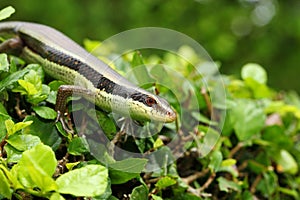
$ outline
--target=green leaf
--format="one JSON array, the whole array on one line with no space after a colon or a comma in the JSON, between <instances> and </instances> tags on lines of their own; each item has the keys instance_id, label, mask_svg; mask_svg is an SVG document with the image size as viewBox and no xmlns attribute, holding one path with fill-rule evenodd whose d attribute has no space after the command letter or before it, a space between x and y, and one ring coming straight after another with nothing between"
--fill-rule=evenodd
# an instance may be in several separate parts
<instances>
[{"instance_id":1,"label":"green leaf","mask_svg":"<svg viewBox=\"0 0 300 200\"><path fill-rule=\"evenodd\" d=\"M11 90L14 92L19 92L23 95L27 95L27 101L35 105L44 100L47 99L49 92L50 94L50 90L49 86L42 84L43 71L41 71L42 68L38 65L31 64L26 67L29 71L24 77L24 80L18 80L18 82L20 86Z\"/></svg>"},{"instance_id":2,"label":"green leaf","mask_svg":"<svg viewBox=\"0 0 300 200\"><path fill-rule=\"evenodd\" d=\"M68 152L73 155L81 155L81 154L89 152L89 146L86 140L85 139L85 138L80 137L76 137L74 138L73 138L68 147Z\"/></svg>"},{"instance_id":3,"label":"green leaf","mask_svg":"<svg viewBox=\"0 0 300 200\"><path fill-rule=\"evenodd\" d=\"M17 134L13 135L7 139L7 143L9 144L13 147L19 151L25 151L30 149L42 142L39 140L39 137L31 135L15 135Z\"/></svg>"},{"instance_id":4,"label":"green leaf","mask_svg":"<svg viewBox=\"0 0 300 200\"><path fill-rule=\"evenodd\" d=\"M267 74L264 68L259 65L255 63L249 63L245 65L244 65L241 72L241 75L244 80L248 78L251 78L259 83L264 84L266 84L267 80Z\"/></svg>"},{"instance_id":5,"label":"green leaf","mask_svg":"<svg viewBox=\"0 0 300 200\"><path fill-rule=\"evenodd\" d=\"M168 176L164 176L166 177L163 177L160 179L159 180L155 185L159 190L161 190L173 185L174 185L178 182L175 179Z\"/></svg>"},{"instance_id":6,"label":"green leaf","mask_svg":"<svg viewBox=\"0 0 300 200\"><path fill-rule=\"evenodd\" d=\"M56 104L57 91L50 91L47 97L46 101L52 104Z\"/></svg>"},{"instance_id":7,"label":"green leaf","mask_svg":"<svg viewBox=\"0 0 300 200\"><path fill-rule=\"evenodd\" d=\"M222 163L218 170L218 172L226 172L230 174L234 177L238 177L239 173L238 172L235 165L233 165L227 166L229 165L222 166Z\"/></svg>"},{"instance_id":8,"label":"green leaf","mask_svg":"<svg viewBox=\"0 0 300 200\"><path fill-rule=\"evenodd\" d=\"M241 199L246 200L254 200L255 198L255 196L249 191L247 190L243 192L242 197Z\"/></svg>"},{"instance_id":9,"label":"green leaf","mask_svg":"<svg viewBox=\"0 0 300 200\"><path fill-rule=\"evenodd\" d=\"M269 197L275 192L279 185L278 184L278 179L277 175L273 172L272 171L268 171L263 173L263 177L257 186L257 190L261 192L264 197L267 198Z\"/></svg>"},{"instance_id":10,"label":"green leaf","mask_svg":"<svg viewBox=\"0 0 300 200\"><path fill-rule=\"evenodd\" d=\"M274 156L274 158L277 164L277 169L278 171L287 173L292 174L296 174L298 171L298 166L296 161L292 155L287 151L283 149L278 152L280 153L276 153Z\"/></svg>"},{"instance_id":11,"label":"green leaf","mask_svg":"<svg viewBox=\"0 0 300 200\"><path fill-rule=\"evenodd\" d=\"M255 80L254 80L251 78L247 78L244 80L246 85L252 90L253 96L256 99L264 98L268 98L272 97L272 90L268 88L265 84L260 83Z\"/></svg>"},{"instance_id":12,"label":"green leaf","mask_svg":"<svg viewBox=\"0 0 300 200\"><path fill-rule=\"evenodd\" d=\"M44 78L44 71L41 65L37 64L30 64L26 66L26 68L31 70L32 71L31 75L27 76L29 77L24 77L24 80L28 81L34 84L36 83L39 84L41 84L41 83ZM38 89L41 86L39 85Z\"/></svg>"},{"instance_id":13,"label":"green leaf","mask_svg":"<svg viewBox=\"0 0 300 200\"><path fill-rule=\"evenodd\" d=\"M24 69L13 73L6 77L4 80L0 81L0 92L1 92L5 89L13 84L23 77L24 75L30 71L30 69L24 68Z\"/></svg>"},{"instance_id":14,"label":"green leaf","mask_svg":"<svg viewBox=\"0 0 300 200\"><path fill-rule=\"evenodd\" d=\"M28 166L33 166L42 170L46 174L50 176L54 174L56 168L57 162L56 158L54 153L50 147L41 143L31 149L24 152L22 158L18 164L21 166L22 164L27 167Z\"/></svg>"},{"instance_id":15,"label":"green leaf","mask_svg":"<svg viewBox=\"0 0 300 200\"><path fill-rule=\"evenodd\" d=\"M24 152L18 164L14 166L17 173L18 178L23 185L28 188L33 188L38 187L41 191L43 193L51 191L58 189L57 188L56 184L52 178L56 168L57 162L55 155L51 148L47 146L40 143L31 149Z\"/></svg>"},{"instance_id":16,"label":"green leaf","mask_svg":"<svg viewBox=\"0 0 300 200\"><path fill-rule=\"evenodd\" d=\"M88 39L84 39L83 44L84 44L84 48L88 51L91 52L96 49L100 47L98 46L101 45L101 42Z\"/></svg>"},{"instance_id":17,"label":"green leaf","mask_svg":"<svg viewBox=\"0 0 300 200\"><path fill-rule=\"evenodd\" d=\"M57 131L65 137L70 141L71 141L73 136L71 135L73 134L69 133L65 130L64 129L61 122L57 122L55 125L57 129Z\"/></svg>"},{"instance_id":18,"label":"green leaf","mask_svg":"<svg viewBox=\"0 0 300 200\"><path fill-rule=\"evenodd\" d=\"M11 6L9 6L5 8L0 11L0 20L1 20L5 19L11 16L15 11L15 9Z\"/></svg>"},{"instance_id":19,"label":"green leaf","mask_svg":"<svg viewBox=\"0 0 300 200\"><path fill-rule=\"evenodd\" d=\"M153 145L153 148L156 149L164 145L163 141L159 138L158 137Z\"/></svg>"},{"instance_id":20,"label":"green leaf","mask_svg":"<svg viewBox=\"0 0 300 200\"><path fill-rule=\"evenodd\" d=\"M246 86L244 82L240 80L232 80L229 84L227 88L229 91L231 95L232 93L233 97L238 98L250 98L251 96L251 90L247 87Z\"/></svg>"},{"instance_id":21,"label":"green leaf","mask_svg":"<svg viewBox=\"0 0 300 200\"><path fill-rule=\"evenodd\" d=\"M57 115L57 112L51 108L50 108L46 106L34 106L32 109L41 117L45 119L56 119Z\"/></svg>"},{"instance_id":22,"label":"green leaf","mask_svg":"<svg viewBox=\"0 0 300 200\"><path fill-rule=\"evenodd\" d=\"M159 196L153 194L150 196L154 199L152 200L162 200L164 199Z\"/></svg>"},{"instance_id":23,"label":"green leaf","mask_svg":"<svg viewBox=\"0 0 300 200\"><path fill-rule=\"evenodd\" d=\"M9 119L5 121L5 124L7 132L9 136L12 135L17 132L31 125L32 123L32 121L20 122L19 122L15 124L14 123L11 119Z\"/></svg>"},{"instance_id":24,"label":"green leaf","mask_svg":"<svg viewBox=\"0 0 300 200\"><path fill-rule=\"evenodd\" d=\"M120 184L125 183L132 179L136 178L140 176L140 173L132 173L126 172L119 170L110 169L109 172L112 184Z\"/></svg>"},{"instance_id":25,"label":"green leaf","mask_svg":"<svg viewBox=\"0 0 300 200\"><path fill-rule=\"evenodd\" d=\"M108 177L108 182L106 190L104 193L98 196L93 197L92 199L95 200L113 200L116 198L113 198L112 194L111 183L109 178Z\"/></svg>"},{"instance_id":26,"label":"green leaf","mask_svg":"<svg viewBox=\"0 0 300 200\"><path fill-rule=\"evenodd\" d=\"M11 199L12 195L12 192L14 192L10 189L10 185L9 181L6 177L2 170L0 169L0 195L1 195L6 198Z\"/></svg>"},{"instance_id":27,"label":"green leaf","mask_svg":"<svg viewBox=\"0 0 300 200\"><path fill-rule=\"evenodd\" d=\"M27 95L27 101L34 105L35 105L46 99L50 93L50 87L44 84L42 84L42 79L44 75L41 67L38 65L31 64L25 68L30 69L29 73L24 76L24 80L19 80L20 87L15 88L14 87L13 92L19 92L23 95Z\"/></svg>"},{"instance_id":28,"label":"green leaf","mask_svg":"<svg viewBox=\"0 0 300 200\"><path fill-rule=\"evenodd\" d=\"M117 131L116 125L112 119L108 117L108 115L103 112L96 110L96 113L99 124L102 129L109 140L113 139ZM93 111L94 113L94 108Z\"/></svg>"},{"instance_id":29,"label":"green leaf","mask_svg":"<svg viewBox=\"0 0 300 200\"><path fill-rule=\"evenodd\" d=\"M221 152L219 151L214 151L210 157L210 162L208 166L212 171L217 172L222 162L223 156Z\"/></svg>"},{"instance_id":30,"label":"green leaf","mask_svg":"<svg viewBox=\"0 0 300 200\"><path fill-rule=\"evenodd\" d=\"M229 192L229 190L240 191L241 191L241 189L240 185L239 185L236 183L232 181L230 181L222 177L219 177L217 180L219 184L219 187L221 191Z\"/></svg>"},{"instance_id":31,"label":"green leaf","mask_svg":"<svg viewBox=\"0 0 300 200\"><path fill-rule=\"evenodd\" d=\"M251 139L254 135L260 132L264 125L266 117L264 113L262 108L254 101L243 99L239 100L237 100L237 106L234 107L230 112L230 117L232 121L235 132L237 136L240 141L243 141Z\"/></svg>"},{"instance_id":32,"label":"green leaf","mask_svg":"<svg viewBox=\"0 0 300 200\"><path fill-rule=\"evenodd\" d=\"M275 146L278 148L281 148L288 149L293 147L293 138L288 136L289 135L285 134L285 130L283 127L275 125L276 126L269 126L265 128L263 133L261 138L273 144L270 145Z\"/></svg>"},{"instance_id":33,"label":"green leaf","mask_svg":"<svg viewBox=\"0 0 300 200\"><path fill-rule=\"evenodd\" d=\"M147 187L143 185L142 185L135 187L132 191L132 192L130 196L130 200L135 200L148 199L148 194L149 192Z\"/></svg>"},{"instance_id":34,"label":"green leaf","mask_svg":"<svg viewBox=\"0 0 300 200\"><path fill-rule=\"evenodd\" d=\"M8 134L8 135L12 135L14 133L13 128L14 130L14 122L10 119L6 120L5 119L5 124L6 130Z\"/></svg>"},{"instance_id":35,"label":"green leaf","mask_svg":"<svg viewBox=\"0 0 300 200\"><path fill-rule=\"evenodd\" d=\"M31 125L23 129L23 133L25 134L29 134L34 135L39 137L43 143L47 145L52 147L53 149L57 149L61 142L61 138L59 135L55 125L55 122L51 123L48 122L50 121L43 121L38 118L35 116L28 116L23 120L26 121L33 121Z\"/></svg>"},{"instance_id":36,"label":"green leaf","mask_svg":"<svg viewBox=\"0 0 300 200\"><path fill-rule=\"evenodd\" d=\"M23 80L18 80L19 85L26 91L22 92L22 90L16 89L12 90L15 92L21 92L21 94L26 95L24 94L30 95L34 95L38 93L38 91L35 86L36 85L34 85L31 83L27 81Z\"/></svg>"},{"instance_id":37,"label":"green leaf","mask_svg":"<svg viewBox=\"0 0 300 200\"><path fill-rule=\"evenodd\" d=\"M174 200L172 199L176 200L203 200L202 198L189 193L183 192L180 193L173 196L175 197L171 199Z\"/></svg>"},{"instance_id":38,"label":"green leaf","mask_svg":"<svg viewBox=\"0 0 300 200\"><path fill-rule=\"evenodd\" d=\"M65 198L58 193L53 193L50 198L50 200L65 200Z\"/></svg>"},{"instance_id":39,"label":"green leaf","mask_svg":"<svg viewBox=\"0 0 300 200\"><path fill-rule=\"evenodd\" d=\"M0 73L1 71L6 72L10 71L9 70L9 64L7 56L7 54L1 53L0 56Z\"/></svg>"},{"instance_id":40,"label":"green leaf","mask_svg":"<svg viewBox=\"0 0 300 200\"><path fill-rule=\"evenodd\" d=\"M143 61L142 56L140 52L135 52L133 56L133 58L131 63L133 70L133 72L138 83L143 85L146 84L151 84L155 83L155 80L152 78Z\"/></svg>"},{"instance_id":41,"label":"green leaf","mask_svg":"<svg viewBox=\"0 0 300 200\"><path fill-rule=\"evenodd\" d=\"M6 125L5 123L6 121L11 119L9 115L1 113L0 114L0 141L1 141L6 137L7 131Z\"/></svg>"},{"instance_id":42,"label":"green leaf","mask_svg":"<svg viewBox=\"0 0 300 200\"><path fill-rule=\"evenodd\" d=\"M50 93L49 91L48 96L46 100L46 101L51 103L53 104L57 103L56 102L57 91L60 86L65 84L67 84L61 81L55 80L51 82L47 85L50 87Z\"/></svg>"},{"instance_id":43,"label":"green leaf","mask_svg":"<svg viewBox=\"0 0 300 200\"><path fill-rule=\"evenodd\" d=\"M38 92L41 92L42 90L42 83L41 78L36 71L32 70L30 70L29 73L27 73L24 77L24 81L25 81L32 84L33 86L34 84L34 86Z\"/></svg>"},{"instance_id":44,"label":"green leaf","mask_svg":"<svg viewBox=\"0 0 300 200\"><path fill-rule=\"evenodd\" d=\"M79 162L79 160L78 162L72 163L68 163L66 164L66 168L70 171L76 166L81 163Z\"/></svg>"},{"instance_id":45,"label":"green leaf","mask_svg":"<svg viewBox=\"0 0 300 200\"><path fill-rule=\"evenodd\" d=\"M109 165L110 173L110 177L113 185L114 184L119 184L127 182L127 181L132 179L138 177L144 168L147 162L147 160L146 159L134 158L130 158L120 161L118 161Z\"/></svg>"},{"instance_id":46,"label":"green leaf","mask_svg":"<svg viewBox=\"0 0 300 200\"><path fill-rule=\"evenodd\" d=\"M222 167L225 167L235 165L237 162L237 160L230 158L229 159L223 160L221 164Z\"/></svg>"},{"instance_id":47,"label":"green leaf","mask_svg":"<svg viewBox=\"0 0 300 200\"><path fill-rule=\"evenodd\" d=\"M282 193L286 194L293 197L295 199L299 199L299 195L297 190L295 189L290 189L281 187L280 186L278 190Z\"/></svg>"},{"instance_id":48,"label":"green leaf","mask_svg":"<svg viewBox=\"0 0 300 200\"><path fill-rule=\"evenodd\" d=\"M56 181L56 182L58 186L58 192L65 194L70 194L76 196L86 196L90 197L97 196L103 194L106 190L106 189L108 182L108 170L104 167L100 165L88 165L84 167L81 167L83 168L73 170L60 176Z\"/></svg>"},{"instance_id":49,"label":"green leaf","mask_svg":"<svg viewBox=\"0 0 300 200\"><path fill-rule=\"evenodd\" d=\"M13 129L13 133L19 132L18 131L23 129L29 126L34 122L32 121L26 121L22 122L19 122L14 125Z\"/></svg>"},{"instance_id":50,"label":"green leaf","mask_svg":"<svg viewBox=\"0 0 300 200\"><path fill-rule=\"evenodd\" d=\"M0 171L1 169L4 175L7 179L9 181L10 187L14 189L15 190L20 189L24 189L22 185L19 182L17 178L16 173L13 173L13 172L12 168L9 172L9 169L5 166L1 164L0 165Z\"/></svg>"},{"instance_id":51,"label":"green leaf","mask_svg":"<svg viewBox=\"0 0 300 200\"><path fill-rule=\"evenodd\" d=\"M116 161L116 162L109 165L109 168L117 170L120 170L125 172L134 173L141 173L144 168L148 160L147 159L135 158L130 158L119 161Z\"/></svg>"},{"instance_id":52,"label":"green leaf","mask_svg":"<svg viewBox=\"0 0 300 200\"><path fill-rule=\"evenodd\" d=\"M22 155L23 152L16 149L13 146L9 145L5 145L4 148L7 154L7 161L10 162L17 162L21 159Z\"/></svg>"},{"instance_id":53,"label":"green leaf","mask_svg":"<svg viewBox=\"0 0 300 200\"><path fill-rule=\"evenodd\" d=\"M62 81L56 80L53 81L48 84L51 90L55 91L59 90L58 89L61 85L65 85L66 83Z\"/></svg>"},{"instance_id":54,"label":"green leaf","mask_svg":"<svg viewBox=\"0 0 300 200\"><path fill-rule=\"evenodd\" d=\"M0 104L0 114L8 115L7 111L3 104L1 102ZM0 121L1 121L1 120L0 119Z\"/></svg>"},{"instance_id":55,"label":"green leaf","mask_svg":"<svg viewBox=\"0 0 300 200\"><path fill-rule=\"evenodd\" d=\"M205 123L203 124L214 125L218 125L218 123L216 122L214 122L210 120L205 116L199 112L192 112L192 116L200 122Z\"/></svg>"}]
</instances>

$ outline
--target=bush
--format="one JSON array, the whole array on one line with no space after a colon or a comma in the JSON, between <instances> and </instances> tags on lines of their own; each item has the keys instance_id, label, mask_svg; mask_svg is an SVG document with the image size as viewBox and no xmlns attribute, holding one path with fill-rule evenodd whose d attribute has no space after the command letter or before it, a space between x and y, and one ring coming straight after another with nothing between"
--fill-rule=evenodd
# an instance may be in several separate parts
<instances>
[{"instance_id":1,"label":"bush","mask_svg":"<svg viewBox=\"0 0 300 200\"><path fill-rule=\"evenodd\" d=\"M192 67L190 63L172 53L165 53L161 56L153 55L143 59L140 52L133 52L122 56L115 64L115 69L124 75L128 69L140 66L136 80L143 72L143 77L154 78L164 78L160 84L143 86L151 91L155 90L170 102L180 116L176 123L161 125L146 122L143 127L127 121L119 123L118 116L94 108L92 104L74 97L68 104L69 113L77 113L74 117L67 116L70 127L74 126L73 133L66 132L56 118L54 107L57 89L64 83L47 76L40 65L26 63L19 58L0 54L0 142L1 157L0 162L0 198L29 198L70 199L77 197L90 197L94 199L254 199L299 199L299 138L300 98L295 92L279 92L267 86L267 72L258 64L250 63L242 67L241 78L223 75L213 79L209 75L217 73L204 71L199 77L198 71L205 66L215 64L204 62L197 68ZM162 64L180 68L182 76L183 84L177 75L167 70ZM191 48L185 46L177 50L191 58L196 56ZM120 153L119 148L143 156L131 157ZM179 91L180 96L175 96L170 89L165 87L168 83ZM90 49L99 44L86 40L86 48ZM221 93L226 99L215 101ZM106 60L114 59L114 55L109 55ZM219 90L220 82L225 93ZM80 116L80 121L76 121L75 116ZM156 164L160 167L151 170ZM145 67L144 63L153 65ZM110 141L103 142L108 137Z\"/></svg>"}]
</instances>

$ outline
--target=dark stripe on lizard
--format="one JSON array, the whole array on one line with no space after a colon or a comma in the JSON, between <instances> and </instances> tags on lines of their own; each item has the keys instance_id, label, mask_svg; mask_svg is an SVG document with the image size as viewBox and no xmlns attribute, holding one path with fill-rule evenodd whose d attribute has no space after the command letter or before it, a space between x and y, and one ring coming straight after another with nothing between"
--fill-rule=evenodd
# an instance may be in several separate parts
<instances>
[{"instance_id":1,"label":"dark stripe on lizard","mask_svg":"<svg viewBox=\"0 0 300 200\"><path fill-rule=\"evenodd\" d=\"M95 87L101 90L105 90L106 92L111 94L120 96L124 98L130 98L137 101L141 102L148 106L145 102L148 96L148 95L143 94L135 90L123 87L117 84L105 77L101 74L86 64L70 55L66 55L65 53L51 47L34 38L31 37L24 33L20 32L20 36L23 41L27 47L31 49L31 50L47 60L69 68L73 70L77 71L87 79L92 82Z\"/></svg>"}]
</instances>

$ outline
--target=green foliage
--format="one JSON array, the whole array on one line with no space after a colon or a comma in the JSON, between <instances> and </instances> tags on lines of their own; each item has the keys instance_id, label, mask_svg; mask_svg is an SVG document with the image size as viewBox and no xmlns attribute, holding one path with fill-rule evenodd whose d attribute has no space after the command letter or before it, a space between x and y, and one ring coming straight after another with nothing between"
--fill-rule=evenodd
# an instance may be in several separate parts
<instances>
[{"instance_id":1,"label":"green foliage","mask_svg":"<svg viewBox=\"0 0 300 200\"><path fill-rule=\"evenodd\" d=\"M139 27L165 27L181 32L200 42L214 59L222 63L222 71L228 73L237 75L241 66L247 62L258 62L265 67L269 75L269 84L279 89L295 89L299 90L300 86L298 80L298 53L300 49L299 40L299 25L300 21L299 2L295 1L264 0L258 1L241 0L235 1L221 0L217 1L207 0L189 0L182 4L182 0L173 0L172 3L162 0L145 1L133 0L113 1L109 0L95 1L67 1L54 0L45 2L33 0L20 1L14 0L1 0L0 7L12 5L16 8L17 12L12 16L12 20L20 20L37 22L55 27L82 44L83 39L88 38L104 40L123 31ZM58 13L65 13L58 18L52 16ZM119 11L117 16L115 10ZM290 78L286 82L286 77Z\"/></svg>"},{"instance_id":2,"label":"green foliage","mask_svg":"<svg viewBox=\"0 0 300 200\"><path fill-rule=\"evenodd\" d=\"M81 167L83 168L73 170L67 173L60 176L56 181L58 188L58 192L65 194L71 194L75 196L97 196L103 194L105 191L107 186L108 170L104 166L98 165L88 165L84 167Z\"/></svg>"},{"instance_id":3,"label":"green foliage","mask_svg":"<svg viewBox=\"0 0 300 200\"><path fill-rule=\"evenodd\" d=\"M15 9L11 6L9 6L5 8L0 11L0 20L1 20L5 19L11 16L15 11Z\"/></svg>"},{"instance_id":4,"label":"green foliage","mask_svg":"<svg viewBox=\"0 0 300 200\"><path fill-rule=\"evenodd\" d=\"M4 72L8 72L9 68L9 63L7 57L7 55L5 54L0 54L0 71Z\"/></svg>"},{"instance_id":5,"label":"green foliage","mask_svg":"<svg viewBox=\"0 0 300 200\"><path fill-rule=\"evenodd\" d=\"M68 111L82 116L82 121L76 122L73 116L65 116L74 133L67 133L60 124L55 122L56 114L54 110L57 91L62 82L51 78L44 74L42 66L20 62L15 65L15 59L5 54L0 54L0 199L22 198L73 199L82 197L96 199L119 199L123 198L138 199L190 199L194 200L205 199L299 199L300 132L300 97L293 91L278 92L268 86L268 79L266 71L262 66L252 63L242 66L241 79L231 76L222 75L226 96L226 104L211 105L206 95L211 96L219 83L216 79L209 80L206 92L202 81L210 72L204 73L200 76L194 76L195 70L187 61L171 53L141 57L142 52L134 52L123 56L115 66L122 74L126 74L127 66L137 69L138 74L143 73L147 82L152 82L163 76L160 84L147 84L142 86L151 91L159 91L160 95L168 100L182 118L178 119L177 123L161 125L149 123L144 124L145 130L139 127L137 132L131 132L132 127L127 127L126 123L119 125L120 120L113 114L96 109L88 103L82 103L79 97L68 103ZM156 152L161 152L149 159L144 158L119 157L113 152L119 148L144 156ZM185 152L175 161L175 154L167 142L174 138L179 138L174 146ZM198 58L190 47L185 46L178 49L183 55L192 59ZM226 109L226 116L223 127L218 127L218 118L212 119L212 113L221 118L219 114ZM161 65L161 63L171 66L178 71L184 69L182 77L173 74ZM176 98L171 90L163 86L169 84L179 90ZM158 163L162 165L150 173L145 169ZM103 145L93 141L103 140L104 135L111 141ZM90 41L88 45L91 50L100 43ZM178 81L183 77L188 77L191 81ZM226 37L218 41L227 45ZM136 78L136 82L145 83L143 79ZM192 95L188 89L196 91ZM190 101L194 96L197 101ZM193 124L192 130L187 129ZM185 144L180 146L181 141Z\"/></svg>"},{"instance_id":6,"label":"green foliage","mask_svg":"<svg viewBox=\"0 0 300 200\"><path fill-rule=\"evenodd\" d=\"M140 172L141 173L145 166L147 162L147 160L145 159L139 159L129 158L124 160L115 162L110 164L109 166L110 170L110 175L112 182L112 184L119 184L124 183L134 178L139 177Z\"/></svg>"},{"instance_id":7,"label":"green foliage","mask_svg":"<svg viewBox=\"0 0 300 200\"><path fill-rule=\"evenodd\" d=\"M231 117L233 127L235 131L236 135L240 141L248 141L254 136L263 128L266 116L265 115L262 108L260 108L257 102L249 100L241 99L236 100L236 105L231 109L229 114Z\"/></svg>"}]
</instances>

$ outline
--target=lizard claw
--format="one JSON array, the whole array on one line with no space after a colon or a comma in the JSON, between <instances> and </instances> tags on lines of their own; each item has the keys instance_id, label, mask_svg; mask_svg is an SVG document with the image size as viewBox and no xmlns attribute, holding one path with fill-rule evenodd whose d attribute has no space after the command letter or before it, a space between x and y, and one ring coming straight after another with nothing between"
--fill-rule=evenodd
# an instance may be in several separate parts
<instances>
[{"instance_id":1,"label":"lizard claw","mask_svg":"<svg viewBox=\"0 0 300 200\"><path fill-rule=\"evenodd\" d=\"M68 133L73 135L74 134L74 130L71 128L70 127L66 122L64 116L60 111L57 111L57 117L55 121L55 123L60 122L61 122L62 126L63 129Z\"/></svg>"}]
</instances>

